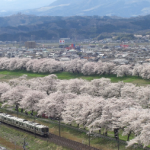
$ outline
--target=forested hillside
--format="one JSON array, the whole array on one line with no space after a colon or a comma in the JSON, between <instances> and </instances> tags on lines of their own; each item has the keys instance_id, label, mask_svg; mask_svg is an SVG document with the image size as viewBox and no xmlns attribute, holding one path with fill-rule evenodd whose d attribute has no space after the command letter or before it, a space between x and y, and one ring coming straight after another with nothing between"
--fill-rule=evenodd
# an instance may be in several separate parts
<instances>
[{"instance_id":1,"label":"forested hillside","mask_svg":"<svg viewBox=\"0 0 150 150\"><path fill-rule=\"evenodd\" d=\"M150 16L132 18L128 19L115 19L111 17L98 17L100 16L86 17L77 16L71 17L44 17L30 16L18 14L13 16L7 17L1 17L0 20L0 39L1 41L10 40L19 40L19 36L23 40L29 40L32 34L35 40L42 40L40 39L46 40L57 39L66 37L73 38L83 39L86 38L94 38L104 33L105 33L106 37L111 35L115 33L115 34L124 32L125 33L145 33L149 31L150 29Z\"/></svg>"}]
</instances>

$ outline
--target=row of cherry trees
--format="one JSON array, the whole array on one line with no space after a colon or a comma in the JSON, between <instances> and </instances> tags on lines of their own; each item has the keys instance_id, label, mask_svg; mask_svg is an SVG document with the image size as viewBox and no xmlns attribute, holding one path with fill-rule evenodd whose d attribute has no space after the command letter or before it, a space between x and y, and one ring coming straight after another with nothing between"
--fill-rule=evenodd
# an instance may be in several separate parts
<instances>
[{"instance_id":1,"label":"row of cherry trees","mask_svg":"<svg viewBox=\"0 0 150 150\"><path fill-rule=\"evenodd\" d=\"M86 60L79 59L75 59L68 62L64 62L56 61L53 59L35 59L21 58L23 59L17 58L10 58L12 59L6 58L1 58L0 61L0 70L23 70L40 73L52 73L56 72L65 71L75 73L81 73L85 75L97 75L95 74L102 75L106 75L113 74L117 75L117 77L127 76L131 75L135 76L139 76L143 78L144 79L150 79L150 64L137 65L133 66L129 65L115 65L114 63L108 62L104 62L100 61L96 62L90 62Z\"/></svg>"},{"instance_id":2,"label":"row of cherry trees","mask_svg":"<svg viewBox=\"0 0 150 150\"><path fill-rule=\"evenodd\" d=\"M132 132L136 137L128 142L128 147L136 143L144 144L144 146L150 145L150 113L149 109L150 103L150 86L142 87L138 87L133 84L120 82L116 83L111 83L110 79L106 79L104 78L92 80L91 82L81 79L61 80L57 79L57 75L51 75L41 78L27 79L25 74L23 76L17 79L10 80L9 83L0 82L0 88L1 100L3 103L3 107L8 106L6 105L19 107L28 111L32 111L38 112L39 115L44 114L50 117L56 118L61 115L64 122L70 124L75 122L80 126L88 127L90 131L94 131L104 129L105 133L109 130L119 129L123 129L123 135L128 135L128 141Z\"/></svg>"}]
</instances>

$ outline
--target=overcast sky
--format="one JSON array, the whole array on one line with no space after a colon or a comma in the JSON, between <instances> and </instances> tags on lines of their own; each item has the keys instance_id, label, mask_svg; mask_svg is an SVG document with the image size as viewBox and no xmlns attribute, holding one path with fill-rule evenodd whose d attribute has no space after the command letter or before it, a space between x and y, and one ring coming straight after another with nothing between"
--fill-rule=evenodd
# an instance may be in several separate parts
<instances>
[{"instance_id":1,"label":"overcast sky","mask_svg":"<svg viewBox=\"0 0 150 150\"><path fill-rule=\"evenodd\" d=\"M17 10L32 9L41 7L46 6L50 4L56 0L0 0L0 11L6 11Z\"/></svg>"}]
</instances>

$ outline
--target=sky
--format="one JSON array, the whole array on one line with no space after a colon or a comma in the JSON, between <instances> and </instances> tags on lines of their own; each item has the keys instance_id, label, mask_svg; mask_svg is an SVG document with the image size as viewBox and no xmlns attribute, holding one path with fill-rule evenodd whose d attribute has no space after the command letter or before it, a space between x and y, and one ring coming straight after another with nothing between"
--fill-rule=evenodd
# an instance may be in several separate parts
<instances>
[{"instance_id":1,"label":"sky","mask_svg":"<svg viewBox=\"0 0 150 150\"><path fill-rule=\"evenodd\" d=\"M41 7L49 5L56 0L0 0L0 9L1 13L2 11L6 11L21 10L32 9Z\"/></svg>"}]
</instances>

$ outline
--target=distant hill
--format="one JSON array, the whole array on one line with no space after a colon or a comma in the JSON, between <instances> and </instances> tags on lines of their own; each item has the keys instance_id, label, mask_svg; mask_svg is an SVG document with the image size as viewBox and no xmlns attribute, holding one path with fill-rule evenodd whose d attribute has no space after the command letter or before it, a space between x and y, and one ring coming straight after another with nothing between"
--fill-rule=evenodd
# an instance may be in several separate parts
<instances>
[{"instance_id":1,"label":"distant hill","mask_svg":"<svg viewBox=\"0 0 150 150\"><path fill-rule=\"evenodd\" d=\"M24 14L32 14L40 16L85 16L91 16L95 15L102 16L112 16L127 17L131 17L135 16L144 15L150 14L150 0L57 0L51 4L47 6L36 9L23 11Z\"/></svg>"},{"instance_id":2,"label":"distant hill","mask_svg":"<svg viewBox=\"0 0 150 150\"><path fill-rule=\"evenodd\" d=\"M30 40L32 35L32 39L39 40L47 40L63 38L81 39L94 38L98 37L98 39L102 39L106 37L110 37L113 35L120 33L129 33L133 34L136 33L140 34L142 33L144 34L148 32L150 33L150 15L149 15L142 17L135 17L127 19L121 18L117 18L105 16L103 17L95 16L91 17L85 16L63 17L56 16L56 17L45 16L45 17L36 16L32 16L19 14L7 17L0 17L0 41L19 40L20 38L25 41L26 40Z\"/></svg>"}]
</instances>

